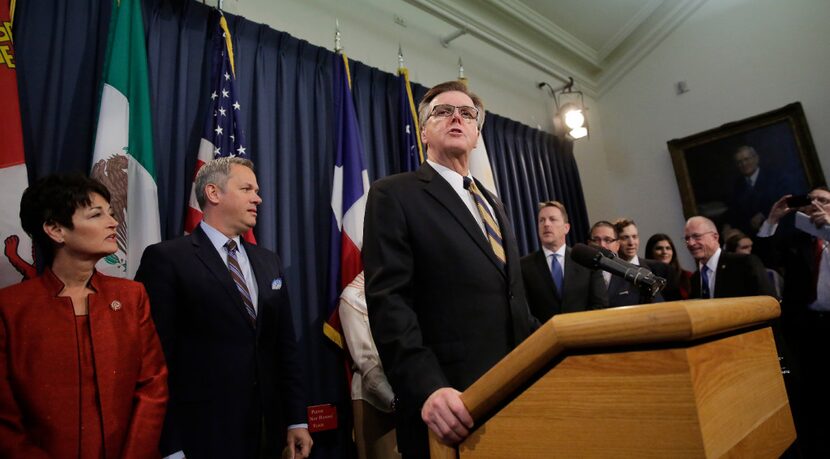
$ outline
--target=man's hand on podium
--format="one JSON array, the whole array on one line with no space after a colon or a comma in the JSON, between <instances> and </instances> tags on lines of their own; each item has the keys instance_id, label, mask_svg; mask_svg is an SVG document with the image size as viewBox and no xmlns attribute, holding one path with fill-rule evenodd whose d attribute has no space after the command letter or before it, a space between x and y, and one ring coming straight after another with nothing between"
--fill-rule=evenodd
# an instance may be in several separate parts
<instances>
[{"instance_id":1,"label":"man's hand on podium","mask_svg":"<svg viewBox=\"0 0 830 459\"><path fill-rule=\"evenodd\" d=\"M447 444L454 444L459 442L469 435L469 431L473 426L473 419L461 400L459 391L449 387L444 387L433 392L423 405L421 413L423 421L439 438L443 442Z\"/></svg>"}]
</instances>

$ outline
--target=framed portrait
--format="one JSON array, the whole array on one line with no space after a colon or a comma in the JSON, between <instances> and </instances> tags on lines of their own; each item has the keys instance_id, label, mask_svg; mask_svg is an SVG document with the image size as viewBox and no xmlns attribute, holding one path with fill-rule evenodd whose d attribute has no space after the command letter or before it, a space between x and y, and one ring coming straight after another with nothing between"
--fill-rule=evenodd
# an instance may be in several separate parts
<instances>
[{"instance_id":1,"label":"framed portrait","mask_svg":"<svg viewBox=\"0 0 830 459\"><path fill-rule=\"evenodd\" d=\"M802 106L798 101L781 108L683 138L667 141L678 183L685 216L702 215L714 220L720 230L738 229L749 235L754 235L774 203L785 194L804 194L817 186L826 184Z\"/></svg>"}]
</instances>

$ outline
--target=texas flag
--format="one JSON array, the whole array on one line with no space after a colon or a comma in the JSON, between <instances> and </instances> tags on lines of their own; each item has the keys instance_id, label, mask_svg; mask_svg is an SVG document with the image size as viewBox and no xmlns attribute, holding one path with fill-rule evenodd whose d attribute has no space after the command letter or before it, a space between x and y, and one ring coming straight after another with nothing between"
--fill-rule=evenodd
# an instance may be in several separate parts
<instances>
[{"instance_id":1,"label":"texas flag","mask_svg":"<svg viewBox=\"0 0 830 459\"><path fill-rule=\"evenodd\" d=\"M33 265L31 241L20 226L19 208L22 192L28 186L27 171L25 163L17 86L15 56L13 45L9 2L0 0L0 103L0 168L0 236L4 244L3 256L0 260L0 288L36 275Z\"/></svg>"},{"instance_id":2,"label":"texas flag","mask_svg":"<svg viewBox=\"0 0 830 459\"><path fill-rule=\"evenodd\" d=\"M347 57L341 53L333 56L335 140L336 150L331 206L332 216L329 296L329 319L324 325L324 334L340 347L344 348L338 311L336 307L340 293L363 269L361 254L365 207L369 184L368 174L363 161L364 152L351 91Z\"/></svg>"}]
</instances>

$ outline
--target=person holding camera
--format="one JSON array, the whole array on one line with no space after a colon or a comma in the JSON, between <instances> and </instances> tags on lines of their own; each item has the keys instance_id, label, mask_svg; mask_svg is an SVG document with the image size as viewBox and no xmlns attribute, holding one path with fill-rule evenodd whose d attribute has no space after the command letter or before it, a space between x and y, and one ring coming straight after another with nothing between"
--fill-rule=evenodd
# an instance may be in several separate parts
<instances>
[{"instance_id":1,"label":"person holding camera","mask_svg":"<svg viewBox=\"0 0 830 459\"><path fill-rule=\"evenodd\" d=\"M782 303L782 324L784 336L796 356L795 364L802 376L804 407L803 417L794 412L803 450L807 457L830 457L830 439L826 434L830 429L830 381L824 372L830 348L830 256L827 239L830 234L830 191L825 187L817 187L806 195L798 196L785 195L774 203L757 236L754 251L768 266L779 270L784 275L784 287ZM795 212L795 219L784 218ZM795 228L784 228L793 223Z\"/></svg>"}]
</instances>

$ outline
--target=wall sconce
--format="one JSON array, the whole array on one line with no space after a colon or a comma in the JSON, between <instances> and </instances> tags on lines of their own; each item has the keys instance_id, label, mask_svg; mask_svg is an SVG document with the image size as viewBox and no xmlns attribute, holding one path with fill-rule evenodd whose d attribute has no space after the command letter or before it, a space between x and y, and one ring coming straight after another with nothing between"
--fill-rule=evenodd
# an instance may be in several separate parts
<instances>
[{"instance_id":1,"label":"wall sconce","mask_svg":"<svg viewBox=\"0 0 830 459\"><path fill-rule=\"evenodd\" d=\"M568 81L564 86L555 89L546 82L541 82L536 85L540 89L546 87L555 104L556 112L553 117L554 131L554 135L561 136L567 134L571 139L575 140L588 136L588 128L587 119L585 113L587 109L584 104L584 97L582 92L577 90L573 90L574 80L570 76Z\"/></svg>"}]
</instances>

